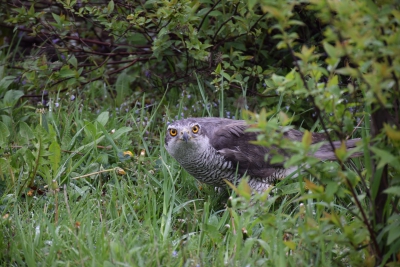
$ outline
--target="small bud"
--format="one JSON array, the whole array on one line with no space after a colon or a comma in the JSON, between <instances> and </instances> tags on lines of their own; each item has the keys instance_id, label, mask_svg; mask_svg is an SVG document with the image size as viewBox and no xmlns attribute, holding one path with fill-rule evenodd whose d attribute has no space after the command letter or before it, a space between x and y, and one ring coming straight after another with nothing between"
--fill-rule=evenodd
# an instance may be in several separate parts
<instances>
[{"instance_id":1,"label":"small bud","mask_svg":"<svg viewBox=\"0 0 400 267\"><path fill-rule=\"evenodd\" d=\"M230 228L230 225L229 224L225 224L224 226L220 231L221 234L224 235L227 233Z\"/></svg>"},{"instance_id":2,"label":"small bud","mask_svg":"<svg viewBox=\"0 0 400 267\"><path fill-rule=\"evenodd\" d=\"M183 224L187 222L185 221L187 220L180 218L177 219L178 222Z\"/></svg>"},{"instance_id":3,"label":"small bud","mask_svg":"<svg viewBox=\"0 0 400 267\"><path fill-rule=\"evenodd\" d=\"M118 157L122 162L130 159L133 158L133 153L130 151L120 151L122 152L118 152Z\"/></svg>"},{"instance_id":4,"label":"small bud","mask_svg":"<svg viewBox=\"0 0 400 267\"><path fill-rule=\"evenodd\" d=\"M243 240L246 240L249 236L247 231L244 227L242 228Z\"/></svg>"},{"instance_id":5,"label":"small bud","mask_svg":"<svg viewBox=\"0 0 400 267\"><path fill-rule=\"evenodd\" d=\"M36 113L43 114L47 113L45 112L47 111L43 108L38 108L37 110L36 108Z\"/></svg>"},{"instance_id":6,"label":"small bud","mask_svg":"<svg viewBox=\"0 0 400 267\"><path fill-rule=\"evenodd\" d=\"M288 233L284 233L283 237L283 241L290 241L291 239L291 235Z\"/></svg>"},{"instance_id":7,"label":"small bud","mask_svg":"<svg viewBox=\"0 0 400 267\"><path fill-rule=\"evenodd\" d=\"M27 196L32 197L34 193L34 190L30 189L27 193Z\"/></svg>"},{"instance_id":8,"label":"small bud","mask_svg":"<svg viewBox=\"0 0 400 267\"><path fill-rule=\"evenodd\" d=\"M58 184L56 180L52 180L51 185L51 189L54 190L58 190L59 186L58 188Z\"/></svg>"},{"instance_id":9,"label":"small bud","mask_svg":"<svg viewBox=\"0 0 400 267\"><path fill-rule=\"evenodd\" d=\"M232 208L232 199L233 199L231 195L228 199L227 203L227 207L230 208Z\"/></svg>"},{"instance_id":10,"label":"small bud","mask_svg":"<svg viewBox=\"0 0 400 267\"><path fill-rule=\"evenodd\" d=\"M125 158L129 157L133 157L133 153L130 151L125 151L124 150L123 155Z\"/></svg>"},{"instance_id":11,"label":"small bud","mask_svg":"<svg viewBox=\"0 0 400 267\"><path fill-rule=\"evenodd\" d=\"M118 175L125 175L126 173L122 168L116 167L115 170Z\"/></svg>"}]
</instances>

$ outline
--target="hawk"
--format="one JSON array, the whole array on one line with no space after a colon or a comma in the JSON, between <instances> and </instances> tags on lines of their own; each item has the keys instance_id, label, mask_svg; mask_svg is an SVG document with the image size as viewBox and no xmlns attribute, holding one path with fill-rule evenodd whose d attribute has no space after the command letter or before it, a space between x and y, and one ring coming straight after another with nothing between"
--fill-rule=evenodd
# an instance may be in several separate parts
<instances>
[{"instance_id":1,"label":"hawk","mask_svg":"<svg viewBox=\"0 0 400 267\"><path fill-rule=\"evenodd\" d=\"M188 173L201 182L218 187L222 187L226 185L225 179L236 185L244 175L249 176L248 184L255 191L262 192L268 188L275 180L284 178L293 172L298 168L285 169L282 163L271 164L269 159L265 160L265 155L270 153L272 149L267 147L256 145L249 142L257 140L257 133L245 131L250 126L243 120L236 120L221 118L209 117L205 118L192 118L179 120L168 125L165 138L165 147L168 152ZM329 143L325 143L312 155L321 160L335 160L336 156ZM303 133L297 130L292 129L283 132L283 137L294 141L301 141ZM312 143L326 142L326 134L312 133ZM353 139L346 141L346 148L354 148L360 139ZM341 141L334 141L333 145L337 147L341 146ZM284 150L273 148L279 153L286 154ZM362 152L357 152L351 157L360 156Z\"/></svg>"}]
</instances>

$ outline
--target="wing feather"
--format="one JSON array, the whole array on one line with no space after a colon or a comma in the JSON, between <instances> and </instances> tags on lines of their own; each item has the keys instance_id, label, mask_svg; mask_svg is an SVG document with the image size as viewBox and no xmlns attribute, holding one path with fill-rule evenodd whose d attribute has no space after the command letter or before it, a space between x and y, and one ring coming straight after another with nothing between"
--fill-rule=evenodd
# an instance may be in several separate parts
<instances>
[{"instance_id":1,"label":"wing feather","mask_svg":"<svg viewBox=\"0 0 400 267\"><path fill-rule=\"evenodd\" d=\"M242 175L246 174L255 177L267 177L273 175L276 171L277 168L283 168L283 164L272 164L265 160L265 155L269 153L276 148L269 148L252 144L249 142L257 140L257 133L253 132L245 132L248 127L245 121L233 121L233 122L219 127L213 134L210 140L211 145L222 155L228 160L232 162L235 167L238 165L238 172Z\"/></svg>"},{"instance_id":2,"label":"wing feather","mask_svg":"<svg viewBox=\"0 0 400 267\"><path fill-rule=\"evenodd\" d=\"M283 168L283 163L277 163L271 164L269 159L265 160L265 155L268 154L271 158L271 154L276 153L284 156L288 154L282 149L275 147L265 147L252 144L249 142L257 140L258 132L246 132L246 129L249 127L245 121L225 121L216 127L215 128L211 135L210 142L215 149L228 160L232 162L234 166L238 166L238 172L242 175L246 174L255 177L268 177L274 174L279 168ZM327 159L335 159L334 153L325 143L319 151L313 155L322 160ZM282 137L295 141L301 141L304 133L295 129L291 129L284 132ZM313 144L326 141L326 135L322 133L312 133L312 142Z\"/></svg>"}]
</instances>

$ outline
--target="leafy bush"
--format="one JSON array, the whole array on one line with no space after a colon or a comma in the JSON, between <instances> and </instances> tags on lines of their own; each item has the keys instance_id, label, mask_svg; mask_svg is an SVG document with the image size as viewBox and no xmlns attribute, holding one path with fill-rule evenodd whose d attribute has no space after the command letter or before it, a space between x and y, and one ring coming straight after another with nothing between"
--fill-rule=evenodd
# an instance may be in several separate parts
<instances>
[{"instance_id":1,"label":"leafy bush","mask_svg":"<svg viewBox=\"0 0 400 267\"><path fill-rule=\"evenodd\" d=\"M275 19L276 23L273 27L281 32L274 36L279 40L278 47L288 50L293 57L295 70L278 80L285 85L282 89L283 94L294 94L303 99L309 99L319 120L322 129L327 133L329 128L339 138L343 140L353 133L355 120L364 121L364 126L362 131L363 141L365 172L360 166L346 167L343 163L348 155L343 148L335 150L339 165L334 172L314 174L322 183L320 187L306 181L306 185L312 192L314 197L323 202L328 213L318 218L330 222L340 228L348 239L347 242L357 250L368 244L370 250L364 258L376 260L376 264L386 263L389 259L396 260L395 254L399 251L399 243L394 232L398 230L396 223L388 224L389 220L393 222L398 219L398 178L398 169L397 165L399 154L399 113L398 109L399 87L397 66L400 62L396 53L399 35L397 28L393 28L398 22L397 12L388 5L378 5L361 2L342 2L334 3L316 1L307 6L326 27L323 31L324 38L319 42L320 46L303 46L300 52L295 50L296 41L299 37L293 26L304 24L292 15L293 7L286 4L277 4L264 6L270 17ZM343 225L343 217L332 204L333 196L344 199L346 194L353 199L347 208L353 216L349 226ZM309 160L305 160L297 153L284 165L289 166L307 163L312 164ZM303 150L308 151L310 142L303 138ZM345 185L348 191L343 195L341 184ZM361 113L357 112L358 105L363 109Z\"/></svg>"}]
</instances>

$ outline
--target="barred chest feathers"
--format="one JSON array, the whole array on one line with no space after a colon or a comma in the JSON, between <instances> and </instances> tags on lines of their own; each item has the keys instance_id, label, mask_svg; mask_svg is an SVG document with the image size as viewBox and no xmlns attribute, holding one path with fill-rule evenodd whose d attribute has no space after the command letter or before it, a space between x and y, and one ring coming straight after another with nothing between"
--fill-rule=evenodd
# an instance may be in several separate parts
<instances>
[{"instance_id":1,"label":"barred chest feathers","mask_svg":"<svg viewBox=\"0 0 400 267\"><path fill-rule=\"evenodd\" d=\"M210 145L208 136L204 136L201 140L197 140L193 142L178 142L174 147L166 146L166 148L170 155L174 157L188 173L195 177L198 181L217 186L222 186L226 185L223 179L227 179L233 183L236 176L231 162L226 160L217 150Z\"/></svg>"}]
</instances>

